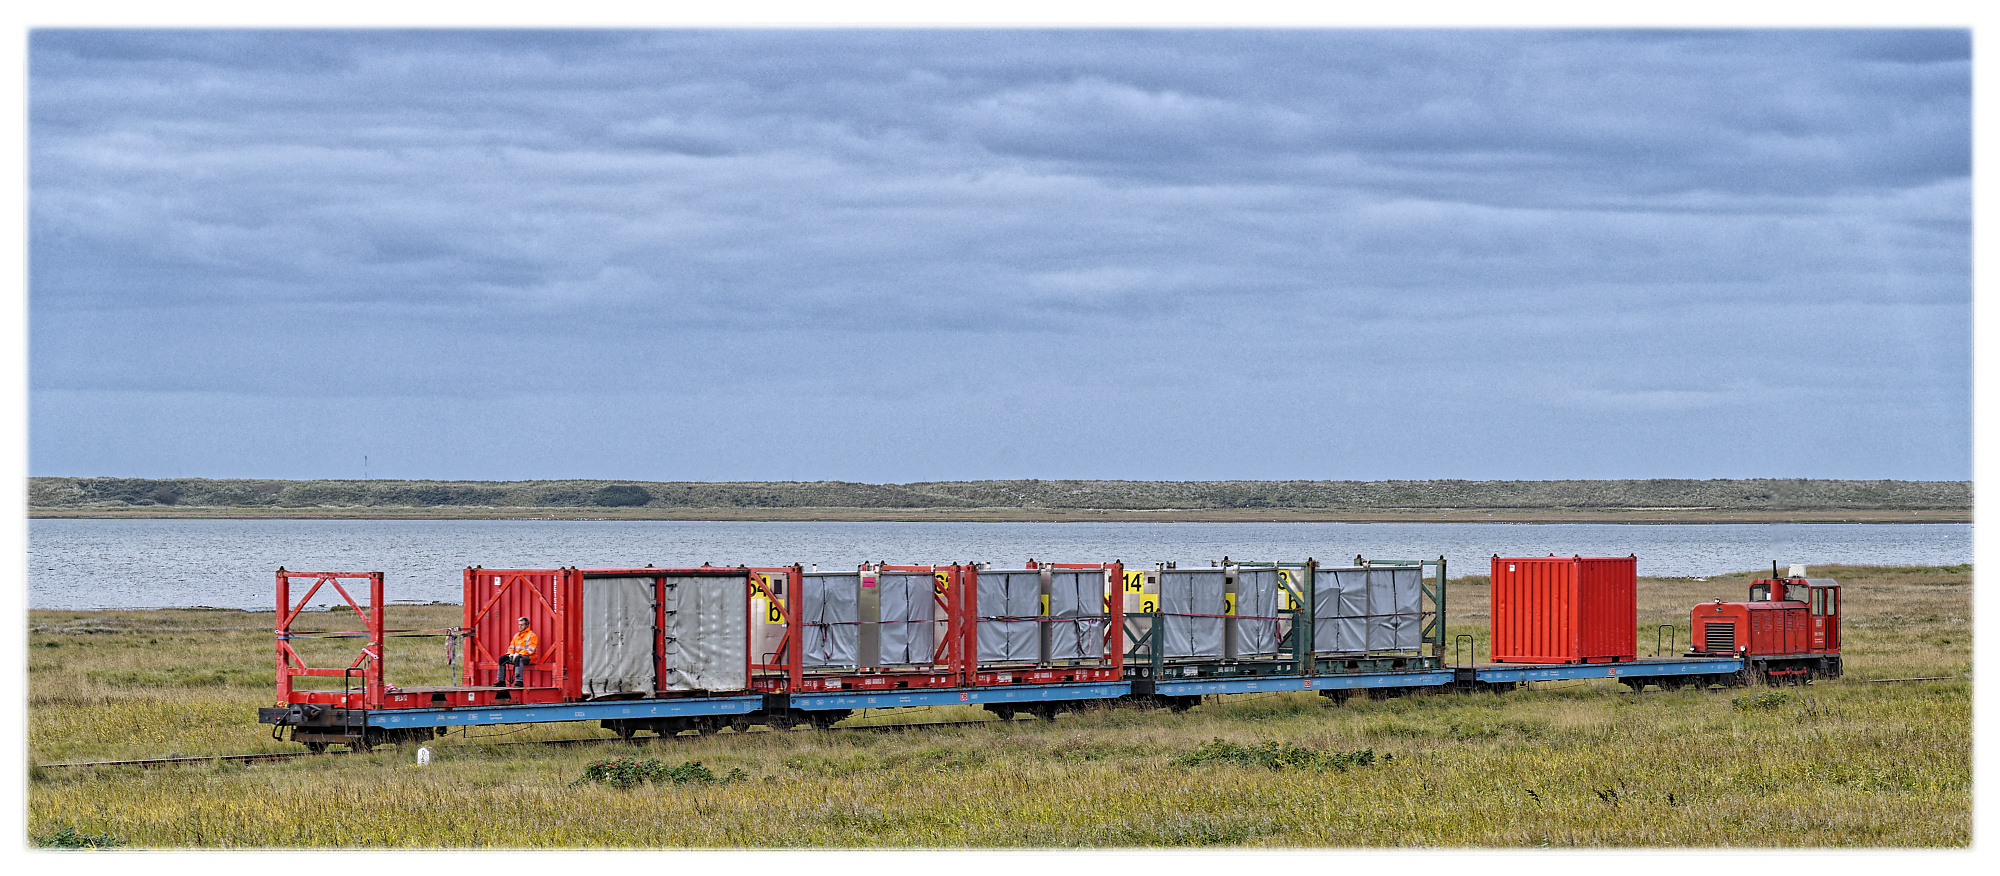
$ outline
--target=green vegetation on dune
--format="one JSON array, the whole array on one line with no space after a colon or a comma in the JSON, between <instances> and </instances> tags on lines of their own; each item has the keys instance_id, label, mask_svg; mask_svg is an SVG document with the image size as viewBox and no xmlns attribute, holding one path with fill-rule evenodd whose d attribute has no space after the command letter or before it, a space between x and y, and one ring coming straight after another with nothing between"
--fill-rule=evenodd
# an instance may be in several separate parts
<instances>
[{"instance_id":1,"label":"green vegetation on dune","mask_svg":"<svg viewBox=\"0 0 2000 876\"><path fill-rule=\"evenodd\" d=\"M868 484L837 482L636 482L585 480L492 482L484 481L308 481L36 477L29 480L30 511L222 508L259 509L424 509L453 508L588 509L806 509L918 510L1027 509L1035 510L1360 511L1475 509L1752 511L1872 510L1879 511L1969 511L1973 499L1970 481L1850 481L1794 479L1705 480L1421 481L1234 481L1177 482L1036 480Z\"/></svg>"},{"instance_id":2,"label":"green vegetation on dune","mask_svg":"<svg viewBox=\"0 0 2000 876\"><path fill-rule=\"evenodd\" d=\"M1630 693L1609 682L1554 682L1503 695L1428 695L1334 705L1310 692L1213 698L1185 714L1123 709L905 733L729 732L624 746L549 748L498 743L612 734L579 724L458 731L431 743L432 763L416 766L412 746L251 766L217 763L146 770L43 768L49 762L287 750L253 714L271 698L269 611L30 612L27 835L45 847L765 847L1322 847L1379 846L1968 847L1971 837L1970 567L1960 568L1814 567L1844 583L1848 678L1791 688ZM1684 645L1688 606L1714 597L1740 599L1751 573L1700 579L1641 579L1640 624L1675 624ZM450 681L441 641L393 639L389 680L406 686ZM1485 638L1487 609L1481 580L1453 581L1447 632ZM389 606L391 627L428 629L452 625L457 606ZM966 706L914 712L864 712L848 720L972 720L985 714ZM354 642L330 639L314 663L332 662ZM1868 679L1949 676L1949 680L1875 685Z\"/></svg>"}]
</instances>

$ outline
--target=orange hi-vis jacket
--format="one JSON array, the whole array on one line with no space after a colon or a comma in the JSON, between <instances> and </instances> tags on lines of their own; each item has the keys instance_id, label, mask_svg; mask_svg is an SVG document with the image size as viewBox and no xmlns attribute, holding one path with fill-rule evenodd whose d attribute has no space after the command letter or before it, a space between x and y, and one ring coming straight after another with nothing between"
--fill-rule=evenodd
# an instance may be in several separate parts
<instances>
[{"instance_id":1,"label":"orange hi-vis jacket","mask_svg":"<svg viewBox=\"0 0 2000 876\"><path fill-rule=\"evenodd\" d=\"M509 656L520 656L532 658L536 654L538 647L538 635L531 629L518 631L512 639L506 653Z\"/></svg>"}]
</instances>

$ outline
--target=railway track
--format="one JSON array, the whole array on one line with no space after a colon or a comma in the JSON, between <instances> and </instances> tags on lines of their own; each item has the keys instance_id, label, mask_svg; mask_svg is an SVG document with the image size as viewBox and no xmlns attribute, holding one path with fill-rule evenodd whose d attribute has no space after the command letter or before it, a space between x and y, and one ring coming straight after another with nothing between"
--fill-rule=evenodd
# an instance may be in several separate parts
<instances>
[{"instance_id":1,"label":"railway track","mask_svg":"<svg viewBox=\"0 0 2000 876\"><path fill-rule=\"evenodd\" d=\"M58 769L131 766L144 768L180 765L195 765L221 762L252 763L360 753L351 750L316 753L303 751L84 762L62 762L38 764L41 769ZM613 736L531 741L472 743L499 746L523 746L568 747L611 744L630 745L703 738L713 735L689 731L682 735L635 737L629 741ZM936 729L997 723L1003 719L990 718L982 720L872 724L832 727L820 732L891 732ZM1961 676L1870 679L1848 679L1857 683L1889 683L1952 680ZM775 732L768 729L756 729L742 732L757 734Z\"/></svg>"},{"instance_id":2,"label":"railway track","mask_svg":"<svg viewBox=\"0 0 2000 876\"><path fill-rule=\"evenodd\" d=\"M42 769L133 767L144 768L183 765L198 765L222 762L253 763L361 753L351 750L319 752L298 751L249 754L197 756L86 762L61 762L37 764ZM610 744L629 745L704 738L715 734L698 734L690 732L684 735L636 737L629 742L614 736L508 742L468 743L506 746L571 747ZM826 732L888 732L924 730L997 723L999 719L961 721L872 724L827 728ZM775 732L767 729L743 731L752 734Z\"/></svg>"}]
</instances>

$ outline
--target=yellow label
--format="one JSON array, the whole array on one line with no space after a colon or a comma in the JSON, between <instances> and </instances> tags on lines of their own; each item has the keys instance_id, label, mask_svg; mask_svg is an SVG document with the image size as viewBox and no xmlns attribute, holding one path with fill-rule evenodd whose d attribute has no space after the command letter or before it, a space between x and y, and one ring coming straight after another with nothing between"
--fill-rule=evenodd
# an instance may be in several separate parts
<instances>
[{"instance_id":1,"label":"yellow label","mask_svg":"<svg viewBox=\"0 0 2000 876\"><path fill-rule=\"evenodd\" d=\"M1150 613L1159 611L1156 595L1148 594L1141 597L1139 611L1142 613Z\"/></svg>"},{"instance_id":2,"label":"yellow label","mask_svg":"<svg viewBox=\"0 0 2000 876\"><path fill-rule=\"evenodd\" d=\"M1050 615L1050 597L1046 594L1040 595L1040 616L1046 617Z\"/></svg>"},{"instance_id":3,"label":"yellow label","mask_svg":"<svg viewBox=\"0 0 2000 876\"><path fill-rule=\"evenodd\" d=\"M934 572L934 593L941 595L947 593L949 586L949 573L941 571Z\"/></svg>"},{"instance_id":4,"label":"yellow label","mask_svg":"<svg viewBox=\"0 0 2000 876\"><path fill-rule=\"evenodd\" d=\"M1294 593L1293 587L1295 583L1291 569L1278 569L1278 577L1281 585L1279 589L1280 608L1290 610L1302 607L1299 599Z\"/></svg>"},{"instance_id":5,"label":"yellow label","mask_svg":"<svg viewBox=\"0 0 2000 876\"><path fill-rule=\"evenodd\" d=\"M767 625L781 625L785 623L780 604L774 601L768 605L766 616L766 621Z\"/></svg>"},{"instance_id":6,"label":"yellow label","mask_svg":"<svg viewBox=\"0 0 2000 876\"><path fill-rule=\"evenodd\" d=\"M1225 615L1236 615L1236 593L1225 592Z\"/></svg>"},{"instance_id":7,"label":"yellow label","mask_svg":"<svg viewBox=\"0 0 2000 876\"><path fill-rule=\"evenodd\" d=\"M1125 593L1138 593L1142 591L1145 580L1145 570L1128 570L1123 572L1123 588Z\"/></svg>"}]
</instances>

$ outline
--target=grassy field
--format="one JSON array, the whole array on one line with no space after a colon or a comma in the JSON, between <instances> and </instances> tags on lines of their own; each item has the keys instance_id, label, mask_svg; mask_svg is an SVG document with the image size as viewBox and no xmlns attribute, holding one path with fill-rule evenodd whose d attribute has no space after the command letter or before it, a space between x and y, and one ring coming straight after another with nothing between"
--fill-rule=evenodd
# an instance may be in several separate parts
<instances>
[{"instance_id":1,"label":"grassy field","mask_svg":"<svg viewBox=\"0 0 2000 876\"><path fill-rule=\"evenodd\" d=\"M28 835L46 841L114 841L134 847L615 847L1668 846L1687 847L1836 846L1964 847L1971 841L1971 568L1820 568L1845 584L1848 678L1799 688L1629 693L1614 684L1556 683L1501 696L1438 695L1332 705L1308 693L1215 698L1185 714L1122 709L905 734L729 732L628 746L547 748L499 743L608 733L570 724L456 733L433 742L434 761L420 768L409 749L247 766L214 763L161 769L40 767L51 762L285 750L253 716L270 698L270 613L220 611L30 613ZM1652 654L1652 624L1677 622L1678 643L1687 643L1687 607L1700 600L1742 598L1749 575L1641 581L1641 654ZM392 640L390 680L407 685L449 680L439 639ZM593 762L623 755L679 768L679 778L620 788L582 779ZM1486 639L1484 580L1454 582L1447 603L1451 631ZM392 606L392 627L438 628L455 622L456 606ZM959 709L860 714L848 721L974 719L984 712ZM1866 679L1955 675L1948 681L1870 683Z\"/></svg>"}]
</instances>

